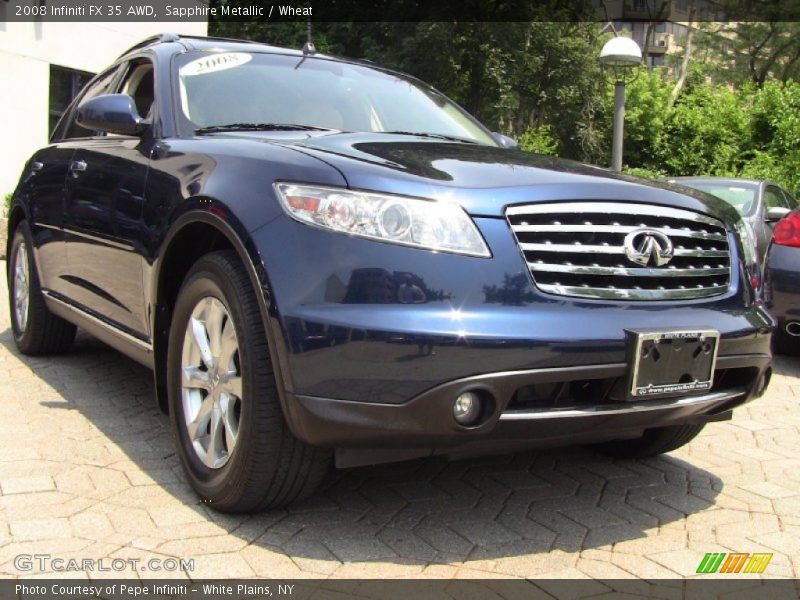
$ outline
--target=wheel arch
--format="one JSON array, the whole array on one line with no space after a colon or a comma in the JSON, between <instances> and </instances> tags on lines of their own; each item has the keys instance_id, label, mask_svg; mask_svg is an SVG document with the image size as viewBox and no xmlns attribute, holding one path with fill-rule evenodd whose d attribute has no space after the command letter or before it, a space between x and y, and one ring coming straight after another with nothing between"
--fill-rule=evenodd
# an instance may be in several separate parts
<instances>
[{"instance_id":1,"label":"wheel arch","mask_svg":"<svg viewBox=\"0 0 800 600\"><path fill-rule=\"evenodd\" d=\"M13 236L16 229L20 222L27 219L27 214L22 204L18 202L14 202L10 208L8 215L6 247L4 250L7 261L10 255L11 247L13 240Z\"/></svg>"},{"instance_id":2,"label":"wheel arch","mask_svg":"<svg viewBox=\"0 0 800 600\"><path fill-rule=\"evenodd\" d=\"M154 371L157 403L163 412L168 412L166 366L169 332L173 307L184 278L189 269L201 256L218 250L231 249L235 251L245 268L257 298L271 357L275 362L274 372L277 380L280 398L286 415L283 380L285 373L278 344L282 337L264 263L246 228L225 205L209 198L203 198L191 203L195 205L178 216L170 226L154 262L149 283L152 299L150 321L154 358Z\"/></svg>"}]
</instances>

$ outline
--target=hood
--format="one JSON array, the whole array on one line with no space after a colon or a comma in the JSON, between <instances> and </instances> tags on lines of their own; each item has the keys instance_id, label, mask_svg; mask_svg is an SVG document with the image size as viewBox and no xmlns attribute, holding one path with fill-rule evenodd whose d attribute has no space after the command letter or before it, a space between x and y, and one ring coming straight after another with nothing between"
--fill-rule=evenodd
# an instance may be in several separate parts
<instances>
[{"instance_id":1,"label":"hood","mask_svg":"<svg viewBox=\"0 0 800 600\"><path fill-rule=\"evenodd\" d=\"M731 224L740 219L736 211L723 201L711 195L678 185L641 179L582 163L520 151L476 144L444 141L411 136L374 133L282 132L224 134L280 144L317 158L338 170L352 188L392 193L457 202L473 216L503 217L506 206L528 202L587 200L628 201L677 207L712 215Z\"/></svg>"},{"instance_id":2,"label":"hood","mask_svg":"<svg viewBox=\"0 0 800 600\"><path fill-rule=\"evenodd\" d=\"M459 202L471 214L477 216L504 216L505 206L529 202L591 199L640 202L684 208L721 218L730 224L739 219L738 214L726 203L710 195L675 185L636 178L591 165L520 151L467 143L451 142L397 135L355 133L312 136L291 142L292 147L326 162L341 172L351 187Z\"/></svg>"}]
</instances>

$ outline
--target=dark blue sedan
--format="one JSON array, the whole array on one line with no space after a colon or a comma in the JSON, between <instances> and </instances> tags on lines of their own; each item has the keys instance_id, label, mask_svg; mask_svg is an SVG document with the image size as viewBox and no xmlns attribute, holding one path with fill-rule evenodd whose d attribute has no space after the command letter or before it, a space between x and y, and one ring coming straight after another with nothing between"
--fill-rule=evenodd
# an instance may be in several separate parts
<instances>
[{"instance_id":1,"label":"dark blue sedan","mask_svg":"<svg viewBox=\"0 0 800 600\"><path fill-rule=\"evenodd\" d=\"M25 165L9 214L8 277L14 338L23 354L38 355L69 351L77 325L154 370L155 397L171 418L179 454L191 485L206 502L223 511L243 511L280 506L314 491L330 467L386 462L435 454L454 456L531 446L593 443L613 455L635 457L668 452L690 441L707 422L730 418L733 409L762 394L770 378L772 318L755 296L749 275L753 266L739 240L746 225L735 209L712 195L620 175L604 169L520 152L433 88L407 75L357 61L246 42L164 35L134 47L91 81L63 116L49 142Z\"/></svg>"}]
</instances>

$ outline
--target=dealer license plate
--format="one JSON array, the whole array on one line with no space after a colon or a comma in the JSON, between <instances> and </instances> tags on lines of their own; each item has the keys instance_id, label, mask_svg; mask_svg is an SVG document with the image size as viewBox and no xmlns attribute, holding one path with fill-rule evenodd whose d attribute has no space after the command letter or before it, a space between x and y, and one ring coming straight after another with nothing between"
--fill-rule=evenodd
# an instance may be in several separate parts
<instances>
[{"instance_id":1,"label":"dealer license plate","mask_svg":"<svg viewBox=\"0 0 800 600\"><path fill-rule=\"evenodd\" d=\"M637 399L663 395L678 395L709 390L712 386L719 341L719 332L714 330L682 330L646 331L628 330L632 369L631 374L630 396Z\"/></svg>"}]
</instances>

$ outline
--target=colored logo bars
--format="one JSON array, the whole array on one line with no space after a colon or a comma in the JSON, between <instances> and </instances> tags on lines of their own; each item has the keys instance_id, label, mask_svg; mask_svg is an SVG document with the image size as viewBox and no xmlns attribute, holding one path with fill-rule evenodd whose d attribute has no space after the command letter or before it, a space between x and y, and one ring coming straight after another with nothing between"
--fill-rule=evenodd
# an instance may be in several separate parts
<instances>
[{"instance_id":1,"label":"colored logo bars","mask_svg":"<svg viewBox=\"0 0 800 600\"><path fill-rule=\"evenodd\" d=\"M729 554L725 553L706 553L704 557L697 568L696 572L705 574L720 573L763 573L773 556L771 553L733 553Z\"/></svg>"}]
</instances>

